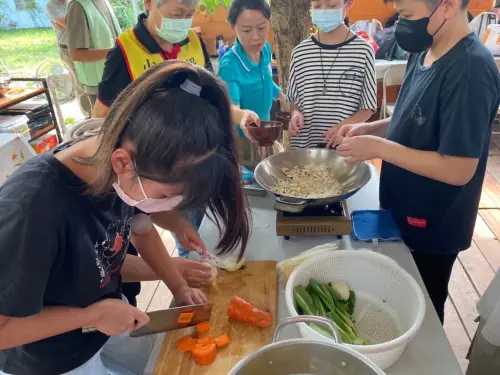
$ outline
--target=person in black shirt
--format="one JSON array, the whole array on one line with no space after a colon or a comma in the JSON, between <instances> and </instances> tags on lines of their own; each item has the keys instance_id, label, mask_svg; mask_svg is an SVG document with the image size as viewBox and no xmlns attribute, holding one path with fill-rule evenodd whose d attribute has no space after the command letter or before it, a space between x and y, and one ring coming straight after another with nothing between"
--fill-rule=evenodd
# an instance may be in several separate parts
<instances>
[{"instance_id":1,"label":"person in black shirt","mask_svg":"<svg viewBox=\"0 0 500 375\"><path fill-rule=\"evenodd\" d=\"M401 16L395 31L398 44L412 54L408 62L406 74L392 118L365 124L351 125L341 129L335 139L338 151L350 163L377 158L383 159L380 186L380 200L382 207L391 210L405 244L410 248L440 320L444 320L444 306L448 293L448 284L452 268L459 252L470 248L485 172L492 126L500 101L500 81L499 72L492 55L471 31L466 10L469 0L396 0L395 5Z\"/></svg>"},{"instance_id":2,"label":"person in black shirt","mask_svg":"<svg viewBox=\"0 0 500 375\"><path fill-rule=\"evenodd\" d=\"M198 289L192 288L182 276L166 249L148 214L203 206L211 211L223 230L217 252L226 253L238 248L242 257L249 235L248 213L240 181L228 98L222 82L204 70L186 62L176 61L158 64L124 90L112 108L98 136L78 140L29 161L19 168L0 188L0 374L25 375L80 374L102 375L92 370L109 337L137 329L148 322L148 316L122 300L121 282L161 279L167 284L177 304L205 303L208 298ZM127 256L127 249L132 242L143 257ZM98 332L83 334L82 327L94 326Z\"/></svg>"}]
</instances>

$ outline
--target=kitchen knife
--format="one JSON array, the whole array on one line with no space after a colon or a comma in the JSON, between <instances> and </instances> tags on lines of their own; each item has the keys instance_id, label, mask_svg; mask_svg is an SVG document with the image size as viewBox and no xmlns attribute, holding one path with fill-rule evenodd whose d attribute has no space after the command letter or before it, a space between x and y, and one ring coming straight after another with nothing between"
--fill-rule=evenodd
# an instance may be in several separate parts
<instances>
[{"instance_id":1,"label":"kitchen knife","mask_svg":"<svg viewBox=\"0 0 500 375\"><path fill-rule=\"evenodd\" d=\"M170 308L168 309L147 313L150 319L149 323L145 326L138 329L130 333L130 337L140 337L189 327L210 320L212 309L212 303L208 303L206 304L194 305ZM178 321L180 316L185 313L194 313L189 323L179 323ZM94 332L97 330L93 327L84 327L82 330L83 333Z\"/></svg>"}]
</instances>

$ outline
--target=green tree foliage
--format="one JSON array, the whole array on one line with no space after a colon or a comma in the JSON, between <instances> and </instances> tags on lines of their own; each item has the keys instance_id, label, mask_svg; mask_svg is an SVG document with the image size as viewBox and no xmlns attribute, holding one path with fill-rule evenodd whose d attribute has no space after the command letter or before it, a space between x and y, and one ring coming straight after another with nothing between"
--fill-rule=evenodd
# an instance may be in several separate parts
<instances>
[{"instance_id":1,"label":"green tree foliage","mask_svg":"<svg viewBox=\"0 0 500 375\"><path fill-rule=\"evenodd\" d=\"M112 6L115 14L122 29L125 30L135 25L136 21L134 17L132 5L130 0L110 0ZM143 0L132 0L137 1L140 10L143 11L144 7Z\"/></svg>"}]
</instances>

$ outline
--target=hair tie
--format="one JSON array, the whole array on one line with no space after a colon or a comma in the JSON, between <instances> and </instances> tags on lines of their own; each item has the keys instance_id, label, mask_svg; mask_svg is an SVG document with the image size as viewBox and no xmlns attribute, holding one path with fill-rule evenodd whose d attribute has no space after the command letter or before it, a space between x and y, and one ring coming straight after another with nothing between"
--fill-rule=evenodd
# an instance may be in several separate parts
<instances>
[{"instance_id":1,"label":"hair tie","mask_svg":"<svg viewBox=\"0 0 500 375\"><path fill-rule=\"evenodd\" d=\"M202 87L193 82L188 78L180 85L180 88L184 91L188 93L199 97L202 89Z\"/></svg>"}]
</instances>

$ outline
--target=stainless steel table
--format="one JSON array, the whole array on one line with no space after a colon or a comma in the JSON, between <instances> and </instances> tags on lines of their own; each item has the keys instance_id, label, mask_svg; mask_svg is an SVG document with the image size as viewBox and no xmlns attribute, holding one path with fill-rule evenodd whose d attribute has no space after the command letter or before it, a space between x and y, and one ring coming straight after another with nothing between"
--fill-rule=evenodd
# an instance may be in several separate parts
<instances>
[{"instance_id":1,"label":"stainless steel table","mask_svg":"<svg viewBox=\"0 0 500 375\"><path fill-rule=\"evenodd\" d=\"M422 327L415 338L411 341L402 357L395 364L385 371L389 375L461 375L462 371L430 300L409 250L403 243L381 243L378 248L374 250L391 257L416 278L422 287L426 296L427 306L427 313ZM288 240L276 236L276 212L273 208L273 197L269 195L265 197L250 197L253 222L253 230L245 256L247 260L274 260L279 261L296 255L315 246L332 241L332 237L299 237ZM375 209L379 208L378 193L378 177L373 167L373 176L371 181L359 192L348 200L350 210L369 209ZM219 232L210 220L205 219L200 228L200 234L209 249L213 248L217 242ZM344 236L340 242L339 249L351 249L370 248L369 244L352 241L350 237ZM158 339L149 361L146 374L152 374L163 339ZM284 289L280 287L279 304L278 303L279 321L288 316L285 300ZM293 338L300 338L298 327L288 327L282 335L282 339Z\"/></svg>"}]
</instances>

